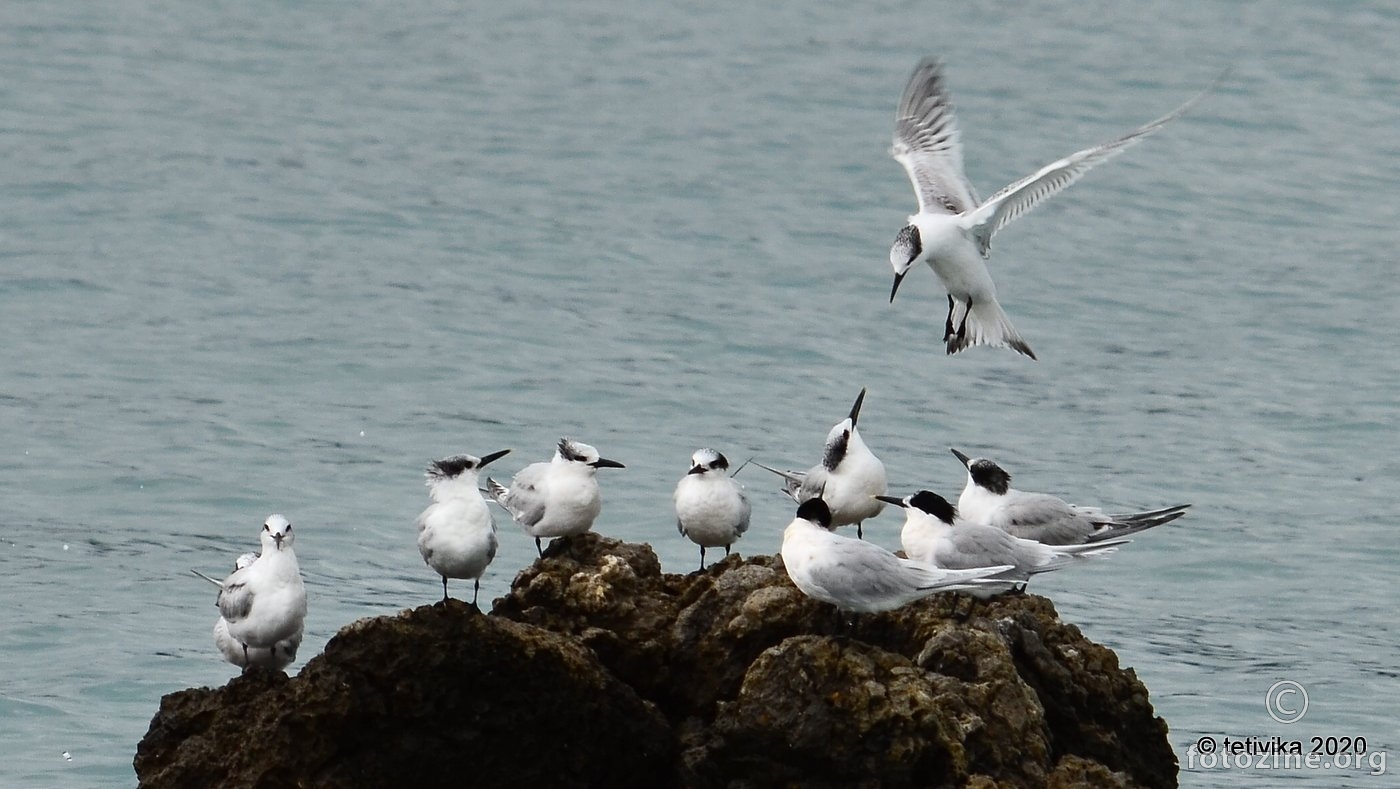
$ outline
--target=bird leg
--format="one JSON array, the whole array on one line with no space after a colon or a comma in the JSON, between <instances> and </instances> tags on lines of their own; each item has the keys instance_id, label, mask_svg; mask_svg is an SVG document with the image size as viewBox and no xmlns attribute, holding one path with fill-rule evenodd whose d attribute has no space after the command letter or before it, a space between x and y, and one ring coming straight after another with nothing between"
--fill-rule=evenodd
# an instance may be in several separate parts
<instances>
[{"instance_id":1,"label":"bird leg","mask_svg":"<svg viewBox=\"0 0 1400 789\"><path fill-rule=\"evenodd\" d=\"M442 576L443 592L443 603L446 603L448 599L448 585L446 576Z\"/></svg>"},{"instance_id":2,"label":"bird leg","mask_svg":"<svg viewBox=\"0 0 1400 789\"><path fill-rule=\"evenodd\" d=\"M537 551L540 558L543 558L543 555L541 539L539 537L535 537L535 542L537 547Z\"/></svg>"},{"instance_id":3,"label":"bird leg","mask_svg":"<svg viewBox=\"0 0 1400 789\"><path fill-rule=\"evenodd\" d=\"M945 334L943 338L945 342L953 336L954 332L952 319L955 303L951 293L948 296L948 311L945 326Z\"/></svg>"},{"instance_id":4,"label":"bird leg","mask_svg":"<svg viewBox=\"0 0 1400 789\"><path fill-rule=\"evenodd\" d=\"M863 521L857 523L858 535L858 539L863 539Z\"/></svg>"},{"instance_id":5,"label":"bird leg","mask_svg":"<svg viewBox=\"0 0 1400 789\"><path fill-rule=\"evenodd\" d=\"M474 580L474 592L472 604L474 607L477 606L477 602L479 594L480 583L479 578Z\"/></svg>"},{"instance_id":6,"label":"bird leg","mask_svg":"<svg viewBox=\"0 0 1400 789\"><path fill-rule=\"evenodd\" d=\"M703 572L705 565L705 547L700 545L700 565L699 569Z\"/></svg>"}]
</instances>

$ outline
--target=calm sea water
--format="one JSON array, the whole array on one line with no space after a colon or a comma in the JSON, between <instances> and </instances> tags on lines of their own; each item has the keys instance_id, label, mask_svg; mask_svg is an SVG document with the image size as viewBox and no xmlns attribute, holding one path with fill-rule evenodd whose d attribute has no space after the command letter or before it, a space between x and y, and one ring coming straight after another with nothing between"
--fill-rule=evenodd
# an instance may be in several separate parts
<instances>
[{"instance_id":1,"label":"calm sea water","mask_svg":"<svg viewBox=\"0 0 1400 789\"><path fill-rule=\"evenodd\" d=\"M862 385L870 389L860 427L901 492L924 486L955 495L964 477L948 446L1001 459L1021 486L1120 509L1193 501L1192 515L1087 570L1044 579L1037 589L1142 676L1183 760L1198 737L1365 737L1369 751L1400 752L1394 527L1400 472L1394 441L1400 376L1394 199L1400 187L1400 14L1391 3L1018 3L979 10L964 3L878 3L838 8L598 3L514 4L164 3L0 4L0 785L107 786L132 782L131 756L163 694L232 677L212 648L213 592L188 569L223 574L274 510L292 518L311 600L302 665L345 623L433 601L439 585L417 555L411 522L427 501L420 472L431 457L514 447L499 474L548 456L559 435L578 436L629 468L605 473L601 533L654 544L668 571L692 570L697 550L675 533L669 495L696 447L805 468ZM1231 76L1193 113L1003 232L993 255L1003 303L1042 361L980 348L950 359L940 349L944 294L927 268L916 269L892 306L886 249L914 203L902 171L887 155L895 99L914 61L928 53L947 58L971 177L983 194L1059 156L1168 111L1233 64ZM1182 777L1193 786L1383 785L1363 769L1203 769ZM745 470L756 511L742 553L774 553L792 509L763 471ZM508 521L482 596L500 596L535 549ZM1286 726L1268 717L1264 696L1280 679L1302 683L1310 699L1304 719ZM873 539L895 547L900 519L893 512L866 526Z\"/></svg>"}]
</instances>

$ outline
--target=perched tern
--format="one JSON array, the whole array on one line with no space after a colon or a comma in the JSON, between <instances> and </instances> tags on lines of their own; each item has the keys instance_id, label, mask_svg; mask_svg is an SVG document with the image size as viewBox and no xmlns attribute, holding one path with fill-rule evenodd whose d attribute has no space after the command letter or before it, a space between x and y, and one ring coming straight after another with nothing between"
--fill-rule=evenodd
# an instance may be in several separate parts
<instances>
[{"instance_id":1,"label":"perched tern","mask_svg":"<svg viewBox=\"0 0 1400 789\"><path fill-rule=\"evenodd\" d=\"M889 253L895 276L890 295L891 302L908 271L922 254L947 290L949 304L944 338L948 355L974 345L1008 347L1033 359L1035 354L1017 332L997 300L995 287L986 265L992 239L999 230L1046 199L1074 183L1092 167L1106 161L1186 112L1209 91L1210 87L1175 110L1110 142L1078 151L1004 187L983 203L964 173L960 134L940 61L926 57L914 70L899 101L891 155L905 168L916 193L919 209L897 235Z\"/></svg>"},{"instance_id":2,"label":"perched tern","mask_svg":"<svg viewBox=\"0 0 1400 789\"><path fill-rule=\"evenodd\" d=\"M417 544L425 563L442 577L444 602L448 599L448 578L472 579L474 583L473 606L477 603L481 576L495 556L498 545L496 523L478 488L479 469L509 453L508 448L479 458L471 455L456 455L431 462L425 474L433 503L417 517Z\"/></svg>"},{"instance_id":3,"label":"perched tern","mask_svg":"<svg viewBox=\"0 0 1400 789\"><path fill-rule=\"evenodd\" d=\"M261 535L261 553L254 561L236 570L223 581L217 600L222 619L226 621L228 636L241 647L243 662L230 661L245 666L253 662L251 650L261 648L273 650L281 643L294 639L299 645L307 609L306 593L294 550L294 537L290 522L281 514L273 514L265 521Z\"/></svg>"},{"instance_id":4,"label":"perched tern","mask_svg":"<svg viewBox=\"0 0 1400 789\"><path fill-rule=\"evenodd\" d=\"M228 621L220 615L213 628L214 643L226 661L242 668L246 668L251 665L283 670L295 660L296 654L303 637L303 629L299 626L293 635L277 642L270 648L252 647L247 649L230 635ZM234 570L240 570L250 565L258 558L257 553L244 553L236 560ZM191 570L195 574L222 589L222 582L196 570Z\"/></svg>"},{"instance_id":5,"label":"perched tern","mask_svg":"<svg viewBox=\"0 0 1400 789\"><path fill-rule=\"evenodd\" d=\"M859 537L863 538L863 521L878 515L885 505L875 497L886 492L887 486L885 466L864 443L856 426L866 392L863 387L856 399L847 418L833 426L827 435L822 462L805 472L784 471L755 462L758 466L785 478L784 490L798 505L814 497L821 497L831 509L833 527L856 524Z\"/></svg>"},{"instance_id":6,"label":"perched tern","mask_svg":"<svg viewBox=\"0 0 1400 789\"><path fill-rule=\"evenodd\" d=\"M1111 553L1129 540L1114 540L1088 545L1054 547L1015 537L998 528L968 521L958 516L956 509L940 495L925 490L904 498L884 497L885 502L904 507L906 522L901 533L901 543L907 557L949 570L982 567L992 564L1010 565L1013 569L996 577L1014 584L1024 584L1032 575L1060 569L1080 559Z\"/></svg>"},{"instance_id":7,"label":"perched tern","mask_svg":"<svg viewBox=\"0 0 1400 789\"><path fill-rule=\"evenodd\" d=\"M702 448L692 454L690 470L678 481L674 495L678 531L700 547L700 570L704 569L705 551L707 547L724 547L727 557L731 546L749 528L751 508L742 486L726 473L730 465L723 454L711 448Z\"/></svg>"},{"instance_id":8,"label":"perched tern","mask_svg":"<svg viewBox=\"0 0 1400 789\"><path fill-rule=\"evenodd\" d=\"M967 519L997 527L1013 535L1051 545L1069 545L1100 542L1133 534L1174 520L1184 515L1189 503L1150 511L1122 514L1107 514L1097 507L1074 505L1048 494L1019 491L1010 487L1011 475L991 460L970 457L955 448L952 452L968 470L967 482L958 500L958 509Z\"/></svg>"},{"instance_id":9,"label":"perched tern","mask_svg":"<svg viewBox=\"0 0 1400 789\"><path fill-rule=\"evenodd\" d=\"M812 498L799 505L795 519L785 528L781 552L786 571L795 585L808 596L834 605L845 611L872 612L891 610L939 591L971 589L985 582L980 579L1011 569L1004 565L965 570L943 570L926 563L901 558L873 543L847 537L831 531L831 510L821 498Z\"/></svg>"},{"instance_id":10,"label":"perched tern","mask_svg":"<svg viewBox=\"0 0 1400 789\"><path fill-rule=\"evenodd\" d=\"M593 446L563 438L559 442L551 461L531 464L516 474L508 488L488 477L487 484L491 495L535 541L539 555L543 556L541 538L577 535L588 531L601 510L601 500L595 475L598 468L625 468L622 463L602 458Z\"/></svg>"}]
</instances>

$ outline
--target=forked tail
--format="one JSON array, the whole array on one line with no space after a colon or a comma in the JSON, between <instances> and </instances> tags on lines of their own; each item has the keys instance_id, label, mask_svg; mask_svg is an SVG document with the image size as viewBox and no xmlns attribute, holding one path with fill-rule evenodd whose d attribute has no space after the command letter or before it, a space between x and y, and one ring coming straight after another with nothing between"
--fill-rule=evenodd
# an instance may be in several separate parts
<instances>
[{"instance_id":1,"label":"forked tail","mask_svg":"<svg viewBox=\"0 0 1400 789\"><path fill-rule=\"evenodd\" d=\"M1143 512L1108 516L1108 520L1097 524L1099 528L1085 539L1087 543L1095 543L1131 535L1162 524L1171 522L1184 515L1191 505L1176 505L1176 506Z\"/></svg>"},{"instance_id":2,"label":"forked tail","mask_svg":"<svg viewBox=\"0 0 1400 789\"><path fill-rule=\"evenodd\" d=\"M949 356L975 345L984 345L1009 348L1034 360L1036 356L1027 343L1022 339L997 301L993 298L972 303L951 299L950 310L945 330L946 349Z\"/></svg>"}]
</instances>

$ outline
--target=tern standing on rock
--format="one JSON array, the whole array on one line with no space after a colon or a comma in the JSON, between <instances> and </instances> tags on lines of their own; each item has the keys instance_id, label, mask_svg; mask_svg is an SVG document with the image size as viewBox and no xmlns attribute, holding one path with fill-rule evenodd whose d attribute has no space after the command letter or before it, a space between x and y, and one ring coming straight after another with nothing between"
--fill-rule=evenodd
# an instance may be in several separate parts
<instances>
[{"instance_id":1,"label":"tern standing on rock","mask_svg":"<svg viewBox=\"0 0 1400 789\"><path fill-rule=\"evenodd\" d=\"M291 523L281 514L272 514L264 523L261 535L262 553L247 566L234 571L223 583L216 602L222 617L227 623L228 634L242 649L244 667L251 662L250 650L260 648L272 650L281 642L292 639L300 641L307 609L306 592L293 547L294 539Z\"/></svg>"},{"instance_id":2,"label":"tern standing on rock","mask_svg":"<svg viewBox=\"0 0 1400 789\"><path fill-rule=\"evenodd\" d=\"M303 627L298 627L292 636L279 641L270 648L252 647L246 649L230 635L228 621L220 615L213 629L214 643L227 662L245 669L249 666L259 666L282 671L295 660L296 654L303 637ZM251 552L240 555L235 563L235 572L251 565L259 556ZM221 589L224 583L195 570L191 571Z\"/></svg>"},{"instance_id":3,"label":"tern standing on rock","mask_svg":"<svg viewBox=\"0 0 1400 789\"><path fill-rule=\"evenodd\" d=\"M928 57L919 63L909 79L899 103L891 155L905 168L916 192L918 211L898 234L889 252L895 275L890 302L910 268L923 256L946 288L949 303L944 338L948 355L974 345L1006 346L1034 360L1034 353L1017 332L999 303L986 262L994 235L1009 223L1079 179L1094 166L1108 160L1189 110L1210 88L1172 112L1113 141L1075 152L1005 187L982 203L964 173L960 134L940 61Z\"/></svg>"},{"instance_id":4,"label":"tern standing on rock","mask_svg":"<svg viewBox=\"0 0 1400 789\"><path fill-rule=\"evenodd\" d=\"M992 564L1010 565L1013 569L996 577L1012 584L1024 584L1032 575L1060 569L1080 559L1111 553L1128 540L1115 540L1089 545L1052 547L1030 540L1017 538L997 528L967 521L959 517L955 508L940 495L928 491L921 491L902 499L886 497L885 501L904 507L906 514L906 522L901 533L901 543L906 555L913 559L929 563L944 569L960 569L986 566Z\"/></svg>"},{"instance_id":5,"label":"tern standing on rock","mask_svg":"<svg viewBox=\"0 0 1400 789\"><path fill-rule=\"evenodd\" d=\"M873 543L840 535L831 530L831 510L820 498L811 498L799 506L795 518L784 531L781 554L787 573L798 589L808 596L832 604L845 611L872 612L892 610L936 592L976 588L986 577L1011 569L1004 565L965 570L944 570L922 562L901 558Z\"/></svg>"},{"instance_id":6,"label":"tern standing on rock","mask_svg":"<svg viewBox=\"0 0 1400 789\"><path fill-rule=\"evenodd\" d=\"M692 454L692 466L677 484L674 495L678 531L700 547L700 570L704 569L706 547L724 547L726 556L730 554L730 547L750 526L751 507L741 485L727 474L729 463L723 454L711 448L703 448Z\"/></svg>"},{"instance_id":7,"label":"tern standing on rock","mask_svg":"<svg viewBox=\"0 0 1400 789\"><path fill-rule=\"evenodd\" d=\"M539 555L543 556L541 538L577 535L588 531L601 510L601 500L596 475L597 468L625 468L622 463L602 458L594 446L562 438L551 461L531 464L516 474L508 488L488 477L487 482L491 495L535 541Z\"/></svg>"},{"instance_id":8,"label":"tern standing on rock","mask_svg":"<svg viewBox=\"0 0 1400 789\"><path fill-rule=\"evenodd\" d=\"M477 604L481 576L495 556L498 545L496 523L478 488L479 470L485 466L509 453L508 448L479 458L471 455L457 455L431 462L425 474L433 503L420 514L417 520L417 544L425 563L442 577L444 603L448 598L448 578L472 579L474 583L473 605Z\"/></svg>"},{"instance_id":9,"label":"tern standing on rock","mask_svg":"<svg viewBox=\"0 0 1400 789\"><path fill-rule=\"evenodd\" d=\"M1097 507L1074 505L1048 494L1025 492L1010 488L1011 476L992 460L970 457L956 449L951 450L969 471L967 481L958 501L958 511L967 519L999 528L1015 536L1051 545L1069 545L1099 542L1126 536L1172 521L1182 516L1191 505L1177 505L1156 510L1122 514L1107 514Z\"/></svg>"},{"instance_id":10,"label":"tern standing on rock","mask_svg":"<svg viewBox=\"0 0 1400 789\"><path fill-rule=\"evenodd\" d=\"M857 524L858 536L863 538L863 520L877 516L883 509L885 504L876 498L887 491L886 468L864 443L856 427L866 391L863 387L854 403L848 417L831 428L826 440L822 462L805 472L783 471L755 462L758 466L781 476L786 480L784 490L796 503L801 504L809 499L820 497L830 507L832 527Z\"/></svg>"}]
</instances>

